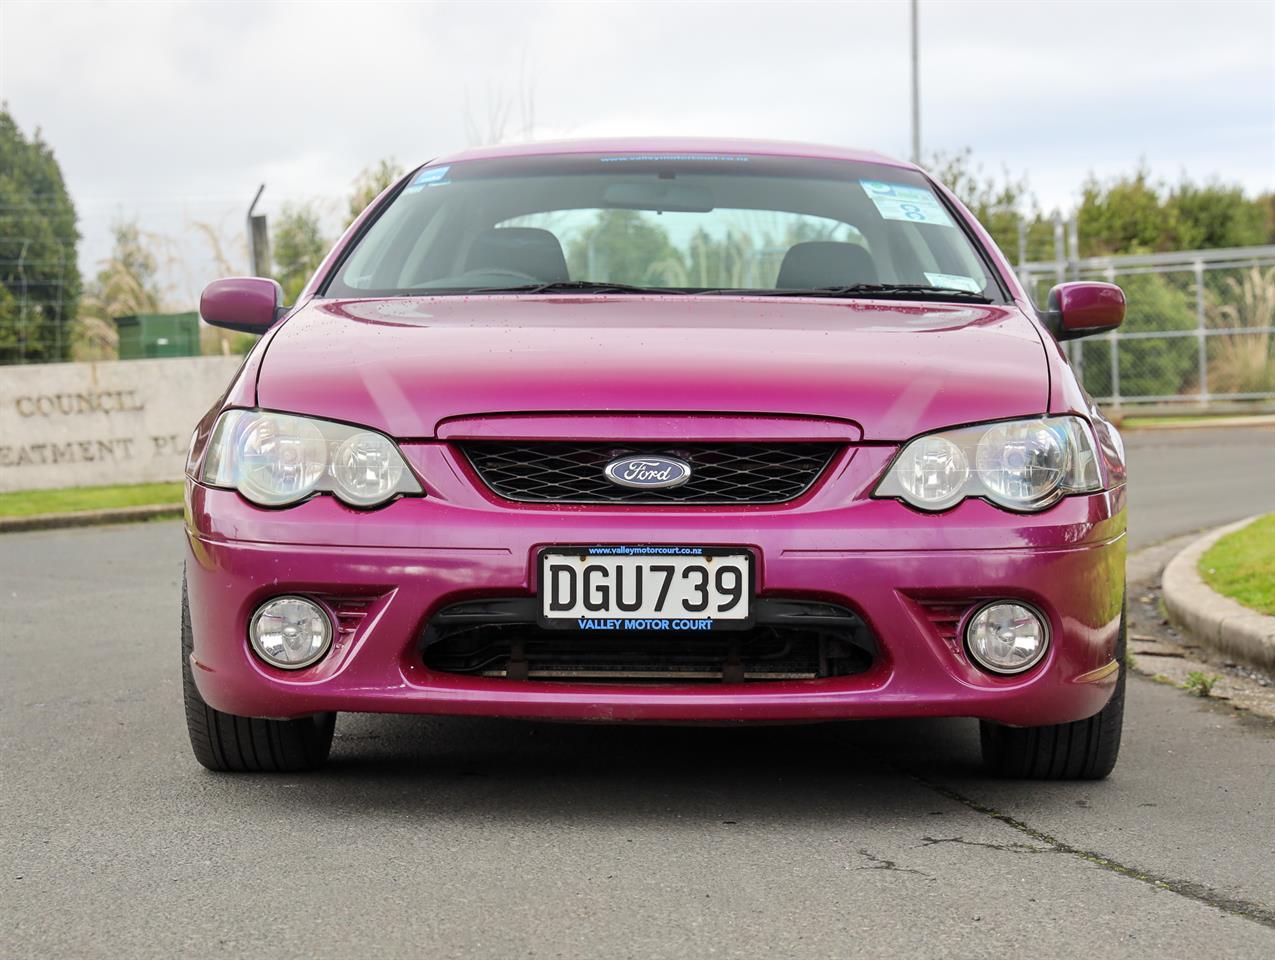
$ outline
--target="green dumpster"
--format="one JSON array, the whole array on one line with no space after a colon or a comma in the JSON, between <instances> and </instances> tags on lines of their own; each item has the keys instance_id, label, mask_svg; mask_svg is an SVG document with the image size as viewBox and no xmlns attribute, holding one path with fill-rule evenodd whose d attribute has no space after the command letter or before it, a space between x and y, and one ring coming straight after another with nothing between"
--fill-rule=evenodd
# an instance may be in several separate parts
<instances>
[{"instance_id":1,"label":"green dumpster","mask_svg":"<svg viewBox=\"0 0 1275 960\"><path fill-rule=\"evenodd\" d=\"M200 336L198 315L195 311L189 313L138 315L114 318L119 333L118 354L120 360L165 357L196 356L200 354Z\"/></svg>"}]
</instances>

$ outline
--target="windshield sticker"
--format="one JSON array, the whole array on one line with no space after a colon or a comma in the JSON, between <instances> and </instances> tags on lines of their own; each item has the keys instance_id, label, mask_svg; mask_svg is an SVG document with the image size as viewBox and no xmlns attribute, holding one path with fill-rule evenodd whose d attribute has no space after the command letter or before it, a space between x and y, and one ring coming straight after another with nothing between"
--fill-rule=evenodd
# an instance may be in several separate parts
<instances>
[{"instance_id":1,"label":"windshield sticker","mask_svg":"<svg viewBox=\"0 0 1275 960\"><path fill-rule=\"evenodd\" d=\"M973 278L961 275L951 275L940 273L925 272L925 276L931 285L938 287L959 290L974 293L981 293L983 288L981 284Z\"/></svg>"},{"instance_id":2,"label":"windshield sticker","mask_svg":"<svg viewBox=\"0 0 1275 960\"><path fill-rule=\"evenodd\" d=\"M450 168L449 164L441 167L430 167L420 171L403 192L408 193L415 193L427 186L435 186L442 185L448 182L445 178Z\"/></svg>"},{"instance_id":3,"label":"windshield sticker","mask_svg":"<svg viewBox=\"0 0 1275 960\"><path fill-rule=\"evenodd\" d=\"M884 219L939 225L951 227L955 226L937 197L926 188L868 180L860 180L861 185Z\"/></svg>"},{"instance_id":4,"label":"windshield sticker","mask_svg":"<svg viewBox=\"0 0 1275 960\"><path fill-rule=\"evenodd\" d=\"M729 162L748 162L749 156L731 155L691 154L642 154L638 155L610 156L600 158L600 162L605 163L651 161L706 161Z\"/></svg>"}]
</instances>

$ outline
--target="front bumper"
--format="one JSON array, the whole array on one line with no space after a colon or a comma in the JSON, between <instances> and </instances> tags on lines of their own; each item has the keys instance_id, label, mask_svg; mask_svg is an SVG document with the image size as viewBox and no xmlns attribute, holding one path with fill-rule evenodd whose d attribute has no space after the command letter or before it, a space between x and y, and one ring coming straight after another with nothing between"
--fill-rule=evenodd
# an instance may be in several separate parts
<instances>
[{"instance_id":1,"label":"front bumper","mask_svg":"<svg viewBox=\"0 0 1275 960\"><path fill-rule=\"evenodd\" d=\"M188 580L194 643L192 669L201 696L216 709L243 716L293 717L324 710L641 721L787 721L916 716L966 716L1022 725L1067 722L1091 716L1105 705L1118 677L1116 651L1124 583L1124 489L1067 499L1040 515L1014 515L972 500L941 516L924 516L895 501L872 500L864 495L891 452L861 447L830 468L838 483L822 485L795 503L765 508L540 507L501 503L474 489L457 470L442 475L445 453L428 476L451 478L425 499L402 499L378 511L359 513L323 496L281 512L259 509L230 492L187 483ZM877 637L880 653L867 671L849 677L749 683L632 685L491 679L429 671L420 656L420 638L432 613L462 599L535 595L535 553L541 546L609 543L741 546L754 552L758 596L819 599L849 607L866 621ZM1042 663L1019 677L995 677L976 669L926 615L926 602L962 602L991 597L1015 597L1035 604L1049 618L1052 642ZM320 596L338 613L339 629L332 653L313 666L293 673L270 668L249 652L246 623L263 600L286 592ZM357 600L358 613L340 617L345 600Z\"/></svg>"}]
</instances>

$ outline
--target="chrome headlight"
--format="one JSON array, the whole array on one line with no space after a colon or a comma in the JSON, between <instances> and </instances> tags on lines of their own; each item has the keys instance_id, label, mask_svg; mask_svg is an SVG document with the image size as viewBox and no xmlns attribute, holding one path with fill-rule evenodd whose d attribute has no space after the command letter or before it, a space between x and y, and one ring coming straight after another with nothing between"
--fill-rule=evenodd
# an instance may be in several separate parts
<instances>
[{"instance_id":1,"label":"chrome headlight","mask_svg":"<svg viewBox=\"0 0 1275 960\"><path fill-rule=\"evenodd\" d=\"M199 479L210 485L238 490L246 499L263 506L282 506L295 503L315 493L330 492L351 506L374 507L400 494L419 494L424 492L393 442L378 432L339 423L267 411L229 410L218 418Z\"/></svg>"},{"instance_id":2,"label":"chrome headlight","mask_svg":"<svg viewBox=\"0 0 1275 960\"><path fill-rule=\"evenodd\" d=\"M970 497L982 497L1010 510L1029 512L1045 509L1068 494L1094 492L1102 489L1096 444L1088 423L1079 417L1064 416L1001 422L938 432L918 437L906 444L874 492L874 496L901 499L920 510L943 511Z\"/></svg>"}]
</instances>

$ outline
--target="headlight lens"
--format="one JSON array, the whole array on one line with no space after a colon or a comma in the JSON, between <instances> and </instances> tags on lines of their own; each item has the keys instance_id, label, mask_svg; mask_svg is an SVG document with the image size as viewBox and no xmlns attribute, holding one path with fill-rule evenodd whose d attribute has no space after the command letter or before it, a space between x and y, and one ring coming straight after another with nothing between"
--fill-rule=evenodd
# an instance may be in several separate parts
<instances>
[{"instance_id":1,"label":"headlight lens","mask_svg":"<svg viewBox=\"0 0 1275 960\"><path fill-rule=\"evenodd\" d=\"M273 506L300 500L314 491L327 468L327 444L321 431L312 421L300 417L275 415L260 417L250 422L244 431L238 449L239 468L238 487L247 499L259 504Z\"/></svg>"},{"instance_id":2,"label":"headlight lens","mask_svg":"<svg viewBox=\"0 0 1275 960\"><path fill-rule=\"evenodd\" d=\"M373 507L402 494L419 494L423 491L393 442L379 433L339 423L266 411L232 410L223 414L216 425L200 477L202 481L214 486L236 489L247 499L263 506L282 506L295 503L317 492L330 492L348 504L360 507Z\"/></svg>"},{"instance_id":3,"label":"headlight lens","mask_svg":"<svg viewBox=\"0 0 1275 960\"><path fill-rule=\"evenodd\" d=\"M1047 508L1067 494L1093 492L1102 489L1096 445L1088 424L1083 419L1067 416L994 423L931 434L914 439L905 446L875 491L875 496L899 498L920 509L932 511L948 509L967 497L982 497L1010 510L1029 512Z\"/></svg>"},{"instance_id":4,"label":"headlight lens","mask_svg":"<svg viewBox=\"0 0 1275 960\"><path fill-rule=\"evenodd\" d=\"M380 434L364 431L346 438L337 449L332 462L332 475L336 483L338 495L348 502L360 505L380 503L395 492L398 488L406 469L401 457L392 442Z\"/></svg>"},{"instance_id":5,"label":"headlight lens","mask_svg":"<svg viewBox=\"0 0 1275 960\"><path fill-rule=\"evenodd\" d=\"M1028 507L1052 497L1063 481L1069 463L1070 451L1066 436L1042 420L998 424L989 429L978 442L975 455L978 475L991 496L998 502L1008 505Z\"/></svg>"},{"instance_id":6,"label":"headlight lens","mask_svg":"<svg viewBox=\"0 0 1275 960\"><path fill-rule=\"evenodd\" d=\"M954 504L961 499L969 474L968 458L959 445L940 435L933 435L910 443L903 451L895 468L897 479L910 501L932 510L941 510Z\"/></svg>"}]
</instances>

